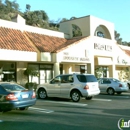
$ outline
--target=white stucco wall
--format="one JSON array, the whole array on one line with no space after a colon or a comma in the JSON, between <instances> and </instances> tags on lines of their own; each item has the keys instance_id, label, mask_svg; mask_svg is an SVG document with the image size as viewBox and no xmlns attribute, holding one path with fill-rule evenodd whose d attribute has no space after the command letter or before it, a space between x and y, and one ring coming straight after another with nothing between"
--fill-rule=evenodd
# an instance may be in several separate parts
<instances>
[{"instance_id":1,"label":"white stucco wall","mask_svg":"<svg viewBox=\"0 0 130 130\"><path fill-rule=\"evenodd\" d=\"M87 38L86 39L81 41L81 42L73 44L64 50L58 53L57 56L57 62L68 62L83 63L91 63L91 59L93 58L93 50L92 46L93 47L90 41L92 39Z\"/></svg>"},{"instance_id":2,"label":"white stucco wall","mask_svg":"<svg viewBox=\"0 0 130 130\"><path fill-rule=\"evenodd\" d=\"M0 60L6 61L10 60L8 61L37 61L37 53L35 52L30 52L22 51L10 50L0 49Z\"/></svg>"}]
</instances>

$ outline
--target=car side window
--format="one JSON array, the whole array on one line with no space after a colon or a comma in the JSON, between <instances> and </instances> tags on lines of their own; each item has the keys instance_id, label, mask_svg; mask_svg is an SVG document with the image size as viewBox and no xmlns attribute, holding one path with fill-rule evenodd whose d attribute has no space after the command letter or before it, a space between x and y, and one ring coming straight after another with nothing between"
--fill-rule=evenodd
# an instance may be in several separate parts
<instances>
[{"instance_id":1,"label":"car side window","mask_svg":"<svg viewBox=\"0 0 130 130\"><path fill-rule=\"evenodd\" d=\"M103 79L101 82L101 84L111 84L111 81L108 79Z\"/></svg>"},{"instance_id":2,"label":"car side window","mask_svg":"<svg viewBox=\"0 0 130 130\"><path fill-rule=\"evenodd\" d=\"M54 78L51 82L51 84L61 83L61 76L58 76Z\"/></svg>"},{"instance_id":3,"label":"car side window","mask_svg":"<svg viewBox=\"0 0 130 130\"><path fill-rule=\"evenodd\" d=\"M73 76L71 75L65 75L61 77L61 83L72 83L73 81Z\"/></svg>"},{"instance_id":4,"label":"car side window","mask_svg":"<svg viewBox=\"0 0 130 130\"><path fill-rule=\"evenodd\" d=\"M87 82L87 80L85 76L83 75L77 75L78 80L81 82Z\"/></svg>"}]
</instances>

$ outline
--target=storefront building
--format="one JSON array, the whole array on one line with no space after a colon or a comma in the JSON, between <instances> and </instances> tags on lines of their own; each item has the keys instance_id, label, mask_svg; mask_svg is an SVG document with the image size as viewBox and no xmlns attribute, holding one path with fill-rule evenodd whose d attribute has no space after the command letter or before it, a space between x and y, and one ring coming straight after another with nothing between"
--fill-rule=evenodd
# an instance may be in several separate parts
<instances>
[{"instance_id":1,"label":"storefront building","mask_svg":"<svg viewBox=\"0 0 130 130\"><path fill-rule=\"evenodd\" d=\"M53 31L30 26L26 25L25 21L22 17L18 15L12 22L0 20L0 78L1 81L15 81L23 85L28 82L44 83L49 81L50 79L59 74L68 73L91 73L96 75L96 77L112 77L117 78L123 80L129 80L130 76L130 48L125 46L119 46L116 42L114 38L114 24L110 22L97 18L93 16L87 16L80 18L67 21L60 23L60 32ZM34 68L39 72L39 76L28 77L24 75L24 71L29 67ZM80 30L80 36L74 36L74 30L73 26L77 26Z\"/></svg>"}]
</instances>

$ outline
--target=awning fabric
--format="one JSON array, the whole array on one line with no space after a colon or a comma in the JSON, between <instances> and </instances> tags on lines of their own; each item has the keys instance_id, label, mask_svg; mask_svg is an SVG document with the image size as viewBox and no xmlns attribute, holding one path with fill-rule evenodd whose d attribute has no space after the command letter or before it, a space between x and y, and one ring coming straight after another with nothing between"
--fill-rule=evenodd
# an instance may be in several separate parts
<instances>
[{"instance_id":1,"label":"awning fabric","mask_svg":"<svg viewBox=\"0 0 130 130\"><path fill-rule=\"evenodd\" d=\"M113 59L109 58L98 57L98 65L112 65L112 60Z\"/></svg>"}]
</instances>

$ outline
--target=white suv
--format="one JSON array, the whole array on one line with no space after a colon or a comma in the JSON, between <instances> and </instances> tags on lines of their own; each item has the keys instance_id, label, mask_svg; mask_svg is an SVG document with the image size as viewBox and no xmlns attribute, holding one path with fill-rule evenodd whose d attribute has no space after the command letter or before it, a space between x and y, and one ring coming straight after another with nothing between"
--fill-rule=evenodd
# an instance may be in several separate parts
<instances>
[{"instance_id":1,"label":"white suv","mask_svg":"<svg viewBox=\"0 0 130 130\"><path fill-rule=\"evenodd\" d=\"M91 74L79 74L73 73L75 74L65 74L59 75L54 78L48 83L40 84L38 85L36 91L39 99L44 99L48 97L56 97L67 98L71 98L74 102L78 102L80 99L80 97L86 97L84 98L91 100L94 95L98 95L100 92L99 85L98 87L98 82L95 76Z\"/></svg>"}]
</instances>

